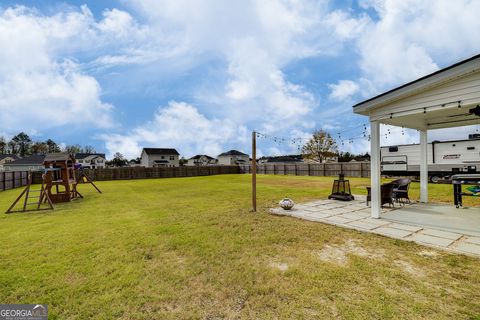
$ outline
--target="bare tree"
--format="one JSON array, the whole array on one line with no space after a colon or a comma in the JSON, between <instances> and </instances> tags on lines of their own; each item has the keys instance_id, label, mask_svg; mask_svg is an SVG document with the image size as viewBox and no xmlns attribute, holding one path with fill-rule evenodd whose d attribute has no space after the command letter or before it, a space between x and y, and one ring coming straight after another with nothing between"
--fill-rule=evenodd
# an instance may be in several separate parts
<instances>
[{"instance_id":1,"label":"bare tree","mask_svg":"<svg viewBox=\"0 0 480 320\"><path fill-rule=\"evenodd\" d=\"M4 137L0 137L0 154L4 154L7 153L7 145L6 141Z\"/></svg>"},{"instance_id":2,"label":"bare tree","mask_svg":"<svg viewBox=\"0 0 480 320\"><path fill-rule=\"evenodd\" d=\"M70 154L74 154L82 152L80 151L82 150L80 145L76 144L74 145L66 145L65 149L64 151Z\"/></svg>"},{"instance_id":3,"label":"bare tree","mask_svg":"<svg viewBox=\"0 0 480 320\"><path fill-rule=\"evenodd\" d=\"M106 161L106 165L108 166L117 167L122 167L126 166L128 162L120 152L116 152L114 155L112 160L110 161Z\"/></svg>"},{"instance_id":4,"label":"bare tree","mask_svg":"<svg viewBox=\"0 0 480 320\"><path fill-rule=\"evenodd\" d=\"M32 153L35 154L44 154L48 153L49 149L48 144L47 146L46 142L34 142L31 148Z\"/></svg>"},{"instance_id":5,"label":"bare tree","mask_svg":"<svg viewBox=\"0 0 480 320\"><path fill-rule=\"evenodd\" d=\"M85 145L83 149L83 152L86 153L96 153L96 151L94 147L90 145Z\"/></svg>"},{"instance_id":6,"label":"bare tree","mask_svg":"<svg viewBox=\"0 0 480 320\"><path fill-rule=\"evenodd\" d=\"M336 155L337 151L337 145L334 139L329 133L325 131L320 129L320 130L315 131L311 139L303 146L302 151L304 158L312 160L316 162L320 163L324 162L327 157L331 157Z\"/></svg>"}]
</instances>

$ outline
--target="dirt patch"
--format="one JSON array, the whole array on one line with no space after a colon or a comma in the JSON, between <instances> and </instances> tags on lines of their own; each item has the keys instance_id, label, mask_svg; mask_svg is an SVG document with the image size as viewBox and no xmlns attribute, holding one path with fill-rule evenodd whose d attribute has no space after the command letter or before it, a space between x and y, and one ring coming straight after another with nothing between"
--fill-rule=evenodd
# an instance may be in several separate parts
<instances>
[{"instance_id":1,"label":"dirt patch","mask_svg":"<svg viewBox=\"0 0 480 320\"><path fill-rule=\"evenodd\" d=\"M401 260L397 260L393 263L403 271L413 276L418 277L423 277L425 276L425 272L421 269L415 266L411 263L407 261Z\"/></svg>"},{"instance_id":2,"label":"dirt patch","mask_svg":"<svg viewBox=\"0 0 480 320\"><path fill-rule=\"evenodd\" d=\"M436 257L440 254L438 252L430 250L423 250L419 252L418 251L418 255L426 257Z\"/></svg>"},{"instance_id":3,"label":"dirt patch","mask_svg":"<svg viewBox=\"0 0 480 320\"><path fill-rule=\"evenodd\" d=\"M375 251L375 252L366 249L357 241L351 239L340 245L325 245L323 249L316 253L319 258L323 261L329 262L341 265L345 265L348 261L348 255L351 254L356 255L361 257L365 257L377 259L383 259L385 254L383 251Z\"/></svg>"},{"instance_id":4,"label":"dirt patch","mask_svg":"<svg viewBox=\"0 0 480 320\"><path fill-rule=\"evenodd\" d=\"M284 272L288 270L289 266L287 263L271 262L270 262L269 266L274 269Z\"/></svg>"},{"instance_id":5,"label":"dirt patch","mask_svg":"<svg viewBox=\"0 0 480 320\"><path fill-rule=\"evenodd\" d=\"M325 245L323 249L318 253L318 257L323 261L329 262L341 265L345 265L347 261L347 257L346 253L345 248L327 245Z\"/></svg>"}]
</instances>

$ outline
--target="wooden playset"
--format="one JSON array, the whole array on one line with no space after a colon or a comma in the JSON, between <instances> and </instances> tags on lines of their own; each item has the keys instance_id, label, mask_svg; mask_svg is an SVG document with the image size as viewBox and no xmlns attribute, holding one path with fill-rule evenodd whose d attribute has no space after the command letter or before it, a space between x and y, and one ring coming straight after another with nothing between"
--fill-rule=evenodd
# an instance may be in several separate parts
<instances>
[{"instance_id":1,"label":"wooden playset","mask_svg":"<svg viewBox=\"0 0 480 320\"><path fill-rule=\"evenodd\" d=\"M82 170L81 165L75 164L75 156L64 153L57 153L55 154L48 154L45 158L43 163L45 168L42 175L42 183L40 189L32 190L32 179L31 174L29 174L27 186L6 212L7 213L32 211L43 210L54 210L54 203L68 202L83 197L77 189L78 183L90 183L100 194L101 192L98 188L88 177ZM23 205L21 209L14 210L15 206L20 202L23 197ZM36 201L31 201L28 199L36 199Z\"/></svg>"}]
</instances>

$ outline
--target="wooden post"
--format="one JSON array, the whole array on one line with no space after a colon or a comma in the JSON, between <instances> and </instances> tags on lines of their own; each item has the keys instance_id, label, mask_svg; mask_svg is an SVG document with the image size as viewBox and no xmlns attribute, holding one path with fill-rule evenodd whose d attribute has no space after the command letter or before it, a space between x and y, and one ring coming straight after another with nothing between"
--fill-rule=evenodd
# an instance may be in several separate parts
<instances>
[{"instance_id":1,"label":"wooden post","mask_svg":"<svg viewBox=\"0 0 480 320\"><path fill-rule=\"evenodd\" d=\"M256 133L254 130L252 133L252 211L256 213L256 168Z\"/></svg>"}]
</instances>

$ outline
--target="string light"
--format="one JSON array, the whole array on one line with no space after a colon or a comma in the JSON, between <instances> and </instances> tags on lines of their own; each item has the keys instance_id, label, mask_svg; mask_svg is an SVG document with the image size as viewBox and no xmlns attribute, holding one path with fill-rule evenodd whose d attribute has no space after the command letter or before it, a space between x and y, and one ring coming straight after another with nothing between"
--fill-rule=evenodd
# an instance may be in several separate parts
<instances>
[{"instance_id":1,"label":"string light","mask_svg":"<svg viewBox=\"0 0 480 320\"><path fill-rule=\"evenodd\" d=\"M256 132L256 137L259 139L266 139L270 140L279 146L284 145L290 145L296 148L300 154L301 150L302 152L303 146L312 138L310 137L306 138L302 137L289 137L269 135L260 132ZM358 136L354 136L348 137L343 138L341 132L335 133L338 137L335 139L338 146L342 146L343 147L347 144L351 145L355 143L355 141L362 140L370 142L371 140L371 136L366 123L356 127L363 127L363 131ZM386 128L384 135L385 140L388 140L391 135L399 133L403 136L405 135L405 129L403 126L400 128ZM401 130L396 132L396 129ZM479 130L477 127L477 132ZM342 132L348 131L346 130Z\"/></svg>"}]
</instances>

